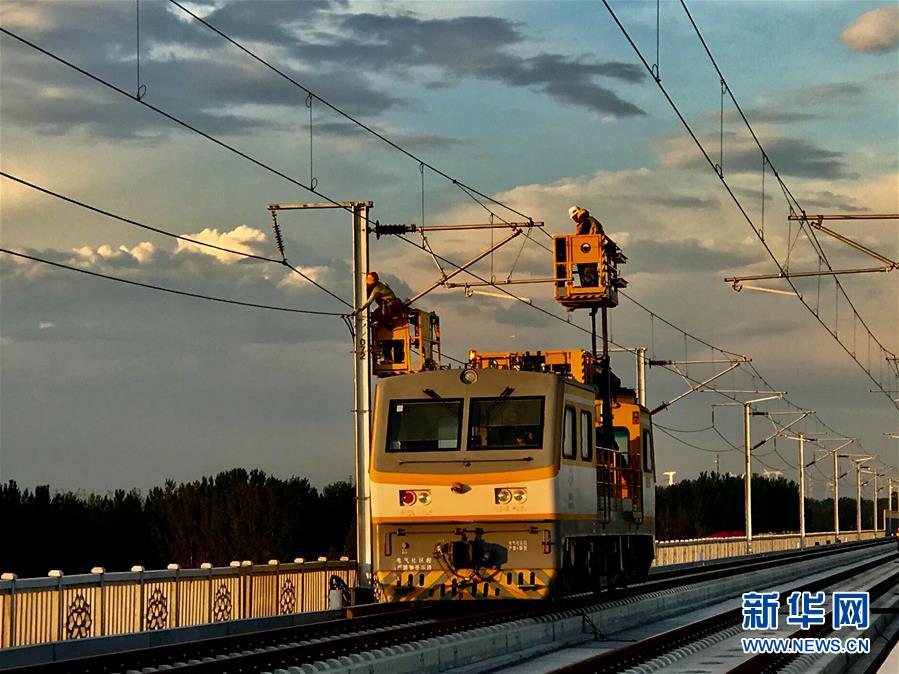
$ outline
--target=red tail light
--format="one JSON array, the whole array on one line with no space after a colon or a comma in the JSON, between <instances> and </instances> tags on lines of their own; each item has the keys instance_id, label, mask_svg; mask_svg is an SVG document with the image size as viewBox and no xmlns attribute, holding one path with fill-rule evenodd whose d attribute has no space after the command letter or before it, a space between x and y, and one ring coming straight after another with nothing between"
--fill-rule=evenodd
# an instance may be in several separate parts
<instances>
[{"instance_id":1,"label":"red tail light","mask_svg":"<svg viewBox=\"0 0 899 674\"><path fill-rule=\"evenodd\" d=\"M411 506L417 503L427 507L431 502L431 494L430 490L399 490L399 501L401 506Z\"/></svg>"}]
</instances>

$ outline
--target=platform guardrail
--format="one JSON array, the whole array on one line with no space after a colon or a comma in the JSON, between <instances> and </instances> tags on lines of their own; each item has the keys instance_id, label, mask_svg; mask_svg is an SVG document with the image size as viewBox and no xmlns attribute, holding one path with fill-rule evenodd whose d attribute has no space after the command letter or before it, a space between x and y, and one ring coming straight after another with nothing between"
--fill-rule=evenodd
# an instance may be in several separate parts
<instances>
[{"instance_id":1,"label":"platform guardrail","mask_svg":"<svg viewBox=\"0 0 899 674\"><path fill-rule=\"evenodd\" d=\"M657 541L656 550L655 566L706 561L714 559L737 556L746 554L746 538L742 536L728 537ZM755 535L752 539L753 553L759 553L795 550L800 549L800 535L796 533ZM805 547L811 547L839 542L869 540L885 534L881 531L865 530L859 531L840 532L838 537L832 532L821 532L807 533L805 537Z\"/></svg>"},{"instance_id":2,"label":"platform guardrail","mask_svg":"<svg viewBox=\"0 0 899 674\"><path fill-rule=\"evenodd\" d=\"M129 572L107 572L99 567L88 574L66 576L52 571L48 577L20 579L5 573L0 580L0 648L190 626L240 619L265 617L328 609L329 578L336 575L351 586L356 585L356 563L344 558L339 561L327 561L280 563L275 560L263 565L255 565L250 562L235 562L227 568L204 565L198 569L182 569L173 564L167 570L146 570L136 566ZM746 554L746 537L728 537L661 541L656 542L656 566L704 561ZM753 536L753 552L758 553L800 549L799 534L768 534ZM838 541L831 531L806 534L806 548ZM839 533L840 542L872 539L885 533L866 530Z\"/></svg>"},{"instance_id":3,"label":"platform guardrail","mask_svg":"<svg viewBox=\"0 0 899 674\"><path fill-rule=\"evenodd\" d=\"M182 569L173 564L167 570L146 570L136 566L129 572L107 572L99 567L88 574L65 576L53 571L49 577L21 579L5 573L0 581L0 648L196 625L232 620L273 616L299 612L325 610L328 606L329 579L336 575L352 587L356 581L356 563L345 559L340 561L278 563L275 559L264 565L236 562L227 568L205 565L198 569Z\"/></svg>"}]
</instances>

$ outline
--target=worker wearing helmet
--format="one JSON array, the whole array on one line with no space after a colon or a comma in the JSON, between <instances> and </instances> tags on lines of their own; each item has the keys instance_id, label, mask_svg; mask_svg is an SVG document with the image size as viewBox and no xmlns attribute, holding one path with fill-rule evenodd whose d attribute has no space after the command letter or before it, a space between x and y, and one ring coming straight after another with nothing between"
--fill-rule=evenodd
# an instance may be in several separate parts
<instances>
[{"instance_id":1,"label":"worker wearing helmet","mask_svg":"<svg viewBox=\"0 0 899 674\"><path fill-rule=\"evenodd\" d=\"M599 234L604 235L604 229L601 223L595 218L591 216L588 210L577 206L572 206L569 210L569 215L576 225L576 234L582 235L587 234Z\"/></svg>"},{"instance_id":2,"label":"worker wearing helmet","mask_svg":"<svg viewBox=\"0 0 899 674\"><path fill-rule=\"evenodd\" d=\"M576 229L575 233L579 235L596 234L604 235L604 229L601 223L595 218L590 215L588 210L577 206L572 206L569 210L569 215L576 225ZM598 286L598 268L597 264L579 264L577 265L582 287L594 287Z\"/></svg>"},{"instance_id":3,"label":"worker wearing helmet","mask_svg":"<svg viewBox=\"0 0 899 674\"><path fill-rule=\"evenodd\" d=\"M383 321L388 328L392 330L392 324L404 309L403 303L399 301L389 285L380 280L377 272L369 272L366 277L366 286L369 297L355 313L363 311L375 301L378 306L372 313L372 320L378 322Z\"/></svg>"},{"instance_id":4,"label":"worker wearing helmet","mask_svg":"<svg viewBox=\"0 0 899 674\"><path fill-rule=\"evenodd\" d=\"M406 307L397 297L388 284L380 281L379 276L376 272L369 272L366 277L366 286L368 294L368 298L354 314L365 310L374 302L379 306L371 313L372 327L382 326L388 330L393 330L396 324L402 320L405 315ZM381 352L386 362L392 362L399 363L405 361L403 342L398 340L383 340L382 344L376 345Z\"/></svg>"}]
</instances>

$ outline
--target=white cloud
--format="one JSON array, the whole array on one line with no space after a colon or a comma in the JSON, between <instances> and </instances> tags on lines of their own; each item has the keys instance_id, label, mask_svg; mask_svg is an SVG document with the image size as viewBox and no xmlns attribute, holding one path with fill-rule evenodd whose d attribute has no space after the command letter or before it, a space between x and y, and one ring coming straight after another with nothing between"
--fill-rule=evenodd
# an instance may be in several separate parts
<instances>
[{"instance_id":1,"label":"white cloud","mask_svg":"<svg viewBox=\"0 0 899 674\"><path fill-rule=\"evenodd\" d=\"M127 246L121 245L116 248L110 245L106 244L101 245L95 249L89 246L84 246L72 249L76 256L81 259L90 263L96 263L98 259L115 260L128 256L143 264L151 260L156 252L156 248L151 242L142 242L129 249Z\"/></svg>"},{"instance_id":2,"label":"white cloud","mask_svg":"<svg viewBox=\"0 0 899 674\"><path fill-rule=\"evenodd\" d=\"M864 13L844 30L841 36L844 43L853 51L881 53L896 49L899 42L899 5L891 5Z\"/></svg>"},{"instance_id":3,"label":"white cloud","mask_svg":"<svg viewBox=\"0 0 899 674\"><path fill-rule=\"evenodd\" d=\"M17 2L9 0L4 0L0 5L0 22L8 28L46 29L52 25L50 13L44 12L38 8L38 4L33 2Z\"/></svg>"},{"instance_id":4,"label":"white cloud","mask_svg":"<svg viewBox=\"0 0 899 674\"><path fill-rule=\"evenodd\" d=\"M51 329L55 327L55 323L54 323L50 321L40 321L37 327L41 330Z\"/></svg>"},{"instance_id":5,"label":"white cloud","mask_svg":"<svg viewBox=\"0 0 899 674\"><path fill-rule=\"evenodd\" d=\"M293 271L287 271L277 285L282 288L301 287L305 287L310 285L309 281ZM303 274L317 282L321 282L323 276L329 269L326 265L308 267L296 266L295 268Z\"/></svg>"},{"instance_id":6,"label":"white cloud","mask_svg":"<svg viewBox=\"0 0 899 674\"><path fill-rule=\"evenodd\" d=\"M251 244L266 241L266 235L260 230L245 225L241 225L230 231L221 232L216 228L205 228L201 232L185 235L189 238L199 241L246 253L252 253L256 252ZM241 256L184 241L179 239L174 253L188 252L205 254L214 257L223 263L228 264L241 260Z\"/></svg>"},{"instance_id":7,"label":"white cloud","mask_svg":"<svg viewBox=\"0 0 899 674\"><path fill-rule=\"evenodd\" d=\"M140 262L145 263L151 259L156 251L155 246L149 242L142 242L128 251L129 254Z\"/></svg>"}]
</instances>

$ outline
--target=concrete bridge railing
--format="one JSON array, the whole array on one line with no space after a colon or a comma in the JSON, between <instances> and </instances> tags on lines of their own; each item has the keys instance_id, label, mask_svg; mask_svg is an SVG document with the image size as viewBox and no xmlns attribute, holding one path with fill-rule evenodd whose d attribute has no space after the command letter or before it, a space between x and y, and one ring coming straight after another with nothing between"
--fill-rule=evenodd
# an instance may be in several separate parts
<instances>
[{"instance_id":1,"label":"concrete bridge railing","mask_svg":"<svg viewBox=\"0 0 899 674\"><path fill-rule=\"evenodd\" d=\"M274 560L265 565L235 562L229 567L213 567L206 565L198 569L182 569L172 564L168 569L147 571L135 566L131 572L106 572L98 567L89 574L67 576L54 572L43 578L18 579L10 573L0 577L0 647L7 647L197 625L230 620L273 616L299 612L323 610L328 607L328 589L331 576L338 576L352 587L356 581L356 564L345 559L338 561L296 562L282 564Z\"/></svg>"},{"instance_id":2,"label":"concrete bridge railing","mask_svg":"<svg viewBox=\"0 0 899 674\"><path fill-rule=\"evenodd\" d=\"M98 567L89 574L66 576L54 572L43 578L18 579L8 573L0 577L0 648L198 625L239 619L256 618L327 609L329 580L335 574L351 586L356 583L356 564L344 558L340 561L295 562L282 564L274 560L265 565L234 561L230 567L213 567L206 565L198 569L181 569L174 565L165 570L148 571L136 566L130 572L106 572ZM664 541L656 543L656 565L688 563L746 554L745 537ZM753 537L753 551L757 553L799 549L799 534L768 534ZM825 532L806 534L806 547L834 543L834 534ZM872 531L840 533L840 541L866 540L885 534Z\"/></svg>"},{"instance_id":3,"label":"concrete bridge railing","mask_svg":"<svg viewBox=\"0 0 899 674\"><path fill-rule=\"evenodd\" d=\"M736 537L657 541L655 566L706 561L726 557L738 556L746 554L746 538L742 536ZM792 534L769 534L753 536L753 553L773 552L800 549L800 534ZM838 541L845 542L872 539L885 533L871 530L840 532ZM833 532L816 532L806 534L806 548L833 543L837 540Z\"/></svg>"}]
</instances>

